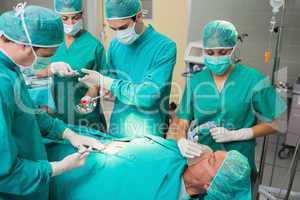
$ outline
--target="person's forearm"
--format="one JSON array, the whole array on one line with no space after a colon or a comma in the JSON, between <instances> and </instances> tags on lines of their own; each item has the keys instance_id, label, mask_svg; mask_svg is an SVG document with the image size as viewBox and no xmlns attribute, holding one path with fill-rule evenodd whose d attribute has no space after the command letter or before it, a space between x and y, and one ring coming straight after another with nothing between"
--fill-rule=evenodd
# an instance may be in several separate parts
<instances>
[{"instance_id":1,"label":"person's forearm","mask_svg":"<svg viewBox=\"0 0 300 200\"><path fill-rule=\"evenodd\" d=\"M175 139L177 141L182 138L186 138L186 134L190 125L190 122L186 120L176 119L175 119L173 123L170 126L169 130L167 134L167 139Z\"/></svg>"},{"instance_id":2,"label":"person's forearm","mask_svg":"<svg viewBox=\"0 0 300 200\"><path fill-rule=\"evenodd\" d=\"M99 88L97 87L90 87L85 95L86 96L92 97L93 98L98 96L99 94Z\"/></svg>"},{"instance_id":3,"label":"person's forearm","mask_svg":"<svg viewBox=\"0 0 300 200\"><path fill-rule=\"evenodd\" d=\"M161 88L164 86L160 86L155 83L146 81L138 84L134 84L133 82L125 80L117 79L113 82L110 92L118 99L118 100L127 105L133 105L139 107L146 108L150 108L154 106L158 101L161 97Z\"/></svg>"},{"instance_id":4,"label":"person's forearm","mask_svg":"<svg viewBox=\"0 0 300 200\"><path fill-rule=\"evenodd\" d=\"M262 123L258 124L253 127L252 128L253 132L253 136L254 138L267 136L270 135L275 134L277 129L278 129L278 125L277 121L273 121L272 123Z\"/></svg>"},{"instance_id":5,"label":"person's forearm","mask_svg":"<svg viewBox=\"0 0 300 200\"><path fill-rule=\"evenodd\" d=\"M67 124L66 124L62 121L56 118L54 118L50 116L45 112L41 112L41 113L36 114L36 118L37 118L40 129L43 136L51 139L62 139L64 131L67 129Z\"/></svg>"}]
</instances>

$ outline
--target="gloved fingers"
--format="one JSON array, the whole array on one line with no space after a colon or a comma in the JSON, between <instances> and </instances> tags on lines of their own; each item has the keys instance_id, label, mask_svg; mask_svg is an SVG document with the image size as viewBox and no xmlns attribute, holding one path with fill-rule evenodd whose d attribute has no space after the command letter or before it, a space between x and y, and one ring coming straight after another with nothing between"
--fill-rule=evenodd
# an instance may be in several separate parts
<instances>
[{"instance_id":1,"label":"gloved fingers","mask_svg":"<svg viewBox=\"0 0 300 200\"><path fill-rule=\"evenodd\" d=\"M88 75L95 73L95 71L84 68L80 70L82 71L80 72L82 72Z\"/></svg>"},{"instance_id":2,"label":"gloved fingers","mask_svg":"<svg viewBox=\"0 0 300 200\"><path fill-rule=\"evenodd\" d=\"M88 87L92 87L95 85L91 82L90 81L89 77L82 77L84 78L79 78L78 81L84 84Z\"/></svg>"},{"instance_id":3,"label":"gloved fingers","mask_svg":"<svg viewBox=\"0 0 300 200\"><path fill-rule=\"evenodd\" d=\"M220 134L213 134L211 135L213 139L215 139L220 137Z\"/></svg>"},{"instance_id":4,"label":"gloved fingers","mask_svg":"<svg viewBox=\"0 0 300 200\"><path fill-rule=\"evenodd\" d=\"M191 142L190 140L189 146L187 147L192 148L196 150L202 151L202 149L201 145L197 144L199 143Z\"/></svg>"},{"instance_id":5,"label":"gloved fingers","mask_svg":"<svg viewBox=\"0 0 300 200\"><path fill-rule=\"evenodd\" d=\"M200 156L202 152L202 150L194 147L192 146L187 145L182 147L182 151L192 156Z\"/></svg>"},{"instance_id":6,"label":"gloved fingers","mask_svg":"<svg viewBox=\"0 0 300 200\"><path fill-rule=\"evenodd\" d=\"M74 72L74 71L70 65L68 64L67 63L66 67L69 72Z\"/></svg>"},{"instance_id":7,"label":"gloved fingers","mask_svg":"<svg viewBox=\"0 0 300 200\"><path fill-rule=\"evenodd\" d=\"M63 70L60 70L56 71L56 73L57 74L62 77L64 76L64 71Z\"/></svg>"},{"instance_id":8,"label":"gloved fingers","mask_svg":"<svg viewBox=\"0 0 300 200\"><path fill-rule=\"evenodd\" d=\"M224 142L226 140L226 136L222 135L218 135L212 138L217 142Z\"/></svg>"},{"instance_id":9,"label":"gloved fingers","mask_svg":"<svg viewBox=\"0 0 300 200\"><path fill-rule=\"evenodd\" d=\"M218 143L223 141L222 140L221 138L220 138L214 138L214 141Z\"/></svg>"},{"instance_id":10,"label":"gloved fingers","mask_svg":"<svg viewBox=\"0 0 300 200\"><path fill-rule=\"evenodd\" d=\"M96 150L101 151L104 149L105 149L105 145L104 145L100 142L98 141L94 143L91 145L92 148Z\"/></svg>"},{"instance_id":11,"label":"gloved fingers","mask_svg":"<svg viewBox=\"0 0 300 200\"><path fill-rule=\"evenodd\" d=\"M187 151L190 155L196 156L200 156L202 154L202 150L195 149L191 148L188 148Z\"/></svg>"},{"instance_id":12,"label":"gloved fingers","mask_svg":"<svg viewBox=\"0 0 300 200\"><path fill-rule=\"evenodd\" d=\"M187 152L181 152L184 157L187 158L191 159L195 157L194 155L190 154Z\"/></svg>"},{"instance_id":13,"label":"gloved fingers","mask_svg":"<svg viewBox=\"0 0 300 200\"><path fill-rule=\"evenodd\" d=\"M221 139L215 139L216 144L217 143L221 143L226 142Z\"/></svg>"},{"instance_id":14,"label":"gloved fingers","mask_svg":"<svg viewBox=\"0 0 300 200\"><path fill-rule=\"evenodd\" d=\"M190 147L188 148L189 152L193 153L193 155L195 155L200 156L202 152L202 149L194 148L195 147Z\"/></svg>"},{"instance_id":15,"label":"gloved fingers","mask_svg":"<svg viewBox=\"0 0 300 200\"><path fill-rule=\"evenodd\" d=\"M210 130L212 136L222 135L227 133L226 129L222 128L215 128Z\"/></svg>"},{"instance_id":16,"label":"gloved fingers","mask_svg":"<svg viewBox=\"0 0 300 200\"><path fill-rule=\"evenodd\" d=\"M65 77L66 76L75 76L76 75L75 71L67 71L63 73Z\"/></svg>"},{"instance_id":17,"label":"gloved fingers","mask_svg":"<svg viewBox=\"0 0 300 200\"><path fill-rule=\"evenodd\" d=\"M211 134L213 139L215 139L219 137L221 135L219 134Z\"/></svg>"},{"instance_id":18,"label":"gloved fingers","mask_svg":"<svg viewBox=\"0 0 300 200\"><path fill-rule=\"evenodd\" d=\"M212 138L216 141L215 142L219 143L223 143L231 141L231 139L230 135L227 135L222 134L218 135Z\"/></svg>"},{"instance_id":19,"label":"gloved fingers","mask_svg":"<svg viewBox=\"0 0 300 200\"><path fill-rule=\"evenodd\" d=\"M81 154L88 152L91 152L92 151L92 147L85 145L80 145L80 147L78 149L78 153Z\"/></svg>"},{"instance_id":20,"label":"gloved fingers","mask_svg":"<svg viewBox=\"0 0 300 200\"><path fill-rule=\"evenodd\" d=\"M86 145L80 145L76 148L78 148L78 153L82 154L83 153L91 150L89 149L92 148Z\"/></svg>"},{"instance_id":21,"label":"gloved fingers","mask_svg":"<svg viewBox=\"0 0 300 200\"><path fill-rule=\"evenodd\" d=\"M219 128L213 128L211 129L210 130L211 134L215 134L221 131L218 131L221 129Z\"/></svg>"},{"instance_id":22,"label":"gloved fingers","mask_svg":"<svg viewBox=\"0 0 300 200\"><path fill-rule=\"evenodd\" d=\"M79 81L89 86L89 85L93 85L90 83L90 77L87 75L86 75L83 77L78 79Z\"/></svg>"},{"instance_id":23,"label":"gloved fingers","mask_svg":"<svg viewBox=\"0 0 300 200\"><path fill-rule=\"evenodd\" d=\"M90 153L89 151L82 153L79 157L80 160L84 159L88 157Z\"/></svg>"},{"instance_id":24,"label":"gloved fingers","mask_svg":"<svg viewBox=\"0 0 300 200\"><path fill-rule=\"evenodd\" d=\"M75 74L73 73L68 71L62 70L60 70L55 73L62 77L68 76L72 76Z\"/></svg>"}]
</instances>

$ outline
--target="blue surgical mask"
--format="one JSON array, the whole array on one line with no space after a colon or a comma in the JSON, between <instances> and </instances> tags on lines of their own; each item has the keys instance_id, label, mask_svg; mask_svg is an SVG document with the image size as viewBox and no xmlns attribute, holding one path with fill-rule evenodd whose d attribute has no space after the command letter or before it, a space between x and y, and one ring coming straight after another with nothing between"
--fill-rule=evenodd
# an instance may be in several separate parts
<instances>
[{"instance_id":1,"label":"blue surgical mask","mask_svg":"<svg viewBox=\"0 0 300 200\"><path fill-rule=\"evenodd\" d=\"M212 56L206 55L204 52L204 63L209 70L213 73L218 76L224 75L227 71L233 62L232 58L233 50L232 53L230 55L218 56Z\"/></svg>"},{"instance_id":2,"label":"blue surgical mask","mask_svg":"<svg viewBox=\"0 0 300 200\"><path fill-rule=\"evenodd\" d=\"M136 23L134 23L132 27L128 27L127 29L123 30L121 30L117 31L117 36L116 36L117 38L121 43L129 45L135 42L140 36L140 34L137 34L135 30L135 27Z\"/></svg>"},{"instance_id":3,"label":"blue surgical mask","mask_svg":"<svg viewBox=\"0 0 300 200\"><path fill-rule=\"evenodd\" d=\"M83 25L82 19L81 19L73 25L64 24L64 31L67 35L74 36L82 29Z\"/></svg>"}]
</instances>

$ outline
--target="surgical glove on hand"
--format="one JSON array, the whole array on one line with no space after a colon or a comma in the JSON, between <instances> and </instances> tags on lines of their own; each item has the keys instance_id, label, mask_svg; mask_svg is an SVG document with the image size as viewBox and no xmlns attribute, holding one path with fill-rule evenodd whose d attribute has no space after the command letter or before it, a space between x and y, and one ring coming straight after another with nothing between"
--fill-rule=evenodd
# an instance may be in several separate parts
<instances>
[{"instance_id":1,"label":"surgical glove on hand","mask_svg":"<svg viewBox=\"0 0 300 200\"><path fill-rule=\"evenodd\" d=\"M178 140L177 144L182 155L187 158L192 158L201 156L202 152L202 148L201 145L193 142L184 138Z\"/></svg>"},{"instance_id":2,"label":"surgical glove on hand","mask_svg":"<svg viewBox=\"0 0 300 200\"><path fill-rule=\"evenodd\" d=\"M71 130L67 128L64 132L63 135L63 139L65 139L69 140L72 145L77 148L81 148L82 146L89 147L95 150L102 151L105 147L101 142L94 138L86 136L84 136L77 134Z\"/></svg>"},{"instance_id":3,"label":"surgical glove on hand","mask_svg":"<svg viewBox=\"0 0 300 200\"><path fill-rule=\"evenodd\" d=\"M77 168L78 168L84 165L88 156L90 151L89 149L84 149L86 150L80 150L77 152L65 157L64 159L58 162L51 162L50 164L52 168L52 177L60 175L67 171Z\"/></svg>"},{"instance_id":4,"label":"surgical glove on hand","mask_svg":"<svg viewBox=\"0 0 300 200\"><path fill-rule=\"evenodd\" d=\"M113 84L114 79L108 77L103 75L96 71L86 69L82 69L81 71L86 74L83 78L79 78L79 81L85 84L89 87L95 87L93 86L100 87L101 87L106 90L110 90L111 88L112 82Z\"/></svg>"},{"instance_id":5,"label":"surgical glove on hand","mask_svg":"<svg viewBox=\"0 0 300 200\"><path fill-rule=\"evenodd\" d=\"M56 74L63 77L66 76L74 76L78 74L77 72L73 70L69 64L62 62L55 62L50 64L50 71L52 74Z\"/></svg>"},{"instance_id":6,"label":"surgical glove on hand","mask_svg":"<svg viewBox=\"0 0 300 200\"><path fill-rule=\"evenodd\" d=\"M214 128L210 129L211 134L214 140L218 143L224 143L228 142L237 141L249 140L253 138L253 132L252 128L247 128L231 131L223 127L216 127L218 128Z\"/></svg>"}]
</instances>

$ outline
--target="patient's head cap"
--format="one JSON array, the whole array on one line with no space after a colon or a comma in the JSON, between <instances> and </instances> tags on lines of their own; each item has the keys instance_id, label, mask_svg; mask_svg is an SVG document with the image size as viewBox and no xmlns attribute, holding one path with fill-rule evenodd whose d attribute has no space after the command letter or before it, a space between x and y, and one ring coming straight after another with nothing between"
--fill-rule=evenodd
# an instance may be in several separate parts
<instances>
[{"instance_id":1,"label":"patient's head cap","mask_svg":"<svg viewBox=\"0 0 300 200\"><path fill-rule=\"evenodd\" d=\"M251 200L251 194L250 173L251 169L248 162L248 159L237 151L229 151L227 154L225 159L219 169L216 175L212 181L208 190L206 200L220 199L225 200L241 200L239 199L247 200Z\"/></svg>"}]
</instances>

